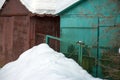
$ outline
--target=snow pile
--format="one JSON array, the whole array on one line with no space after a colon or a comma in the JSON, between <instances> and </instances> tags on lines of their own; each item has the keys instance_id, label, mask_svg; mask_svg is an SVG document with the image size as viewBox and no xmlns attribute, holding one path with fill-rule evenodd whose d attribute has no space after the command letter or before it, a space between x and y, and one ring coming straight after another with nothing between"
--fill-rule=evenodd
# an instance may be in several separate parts
<instances>
[{"instance_id":1,"label":"snow pile","mask_svg":"<svg viewBox=\"0 0 120 80\"><path fill-rule=\"evenodd\" d=\"M74 60L66 58L62 53L59 53L50 48L47 44L43 43L28 50L23 53L16 61L6 64L0 71L0 80L100 80L102 79L94 78L90 75L77 64Z\"/></svg>"},{"instance_id":2,"label":"snow pile","mask_svg":"<svg viewBox=\"0 0 120 80\"><path fill-rule=\"evenodd\" d=\"M56 14L62 11L75 3L81 0L61 0L63 1L59 0L20 0L23 5L30 11L33 13L42 14Z\"/></svg>"},{"instance_id":3,"label":"snow pile","mask_svg":"<svg viewBox=\"0 0 120 80\"><path fill-rule=\"evenodd\" d=\"M59 13L67 8L72 5L81 0L61 0L63 1L59 0L20 0L20 1L30 12L40 14L53 14L54 15ZM5 2L7 0L0 0L0 10L1 8Z\"/></svg>"}]
</instances>

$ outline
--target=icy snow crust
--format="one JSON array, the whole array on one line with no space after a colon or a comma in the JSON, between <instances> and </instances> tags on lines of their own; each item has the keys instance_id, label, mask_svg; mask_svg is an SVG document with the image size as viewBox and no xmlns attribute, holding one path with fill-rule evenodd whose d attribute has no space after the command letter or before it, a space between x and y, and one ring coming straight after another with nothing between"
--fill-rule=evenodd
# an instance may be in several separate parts
<instances>
[{"instance_id":1,"label":"icy snow crust","mask_svg":"<svg viewBox=\"0 0 120 80\"><path fill-rule=\"evenodd\" d=\"M93 77L80 67L74 60L66 58L62 53L59 53L50 48L47 44L43 43L30 49L26 51L21 55L20 56L16 61L12 62L9 63L4 66L0 71L0 80L100 80L102 79L95 78Z\"/></svg>"}]
</instances>

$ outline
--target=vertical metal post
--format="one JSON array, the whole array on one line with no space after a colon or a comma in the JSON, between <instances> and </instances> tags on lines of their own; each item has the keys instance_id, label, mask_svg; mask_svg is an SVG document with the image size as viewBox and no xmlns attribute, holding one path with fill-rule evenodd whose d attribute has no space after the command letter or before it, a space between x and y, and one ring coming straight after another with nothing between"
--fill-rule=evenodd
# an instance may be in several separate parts
<instances>
[{"instance_id":1,"label":"vertical metal post","mask_svg":"<svg viewBox=\"0 0 120 80\"><path fill-rule=\"evenodd\" d=\"M85 45L84 42L80 41L79 41L77 42L76 42L79 46L78 59L78 63L82 64L83 52L83 45Z\"/></svg>"},{"instance_id":2,"label":"vertical metal post","mask_svg":"<svg viewBox=\"0 0 120 80\"><path fill-rule=\"evenodd\" d=\"M80 44L79 48L78 59L78 63L82 64L82 45Z\"/></svg>"},{"instance_id":3,"label":"vertical metal post","mask_svg":"<svg viewBox=\"0 0 120 80\"><path fill-rule=\"evenodd\" d=\"M99 21L99 16L98 18L98 22L97 35L97 55L96 59L97 57L96 68L96 77L98 77L99 71L98 73L99 68L98 63L99 65L99 38L100 34L99 30L100 32Z\"/></svg>"},{"instance_id":4,"label":"vertical metal post","mask_svg":"<svg viewBox=\"0 0 120 80\"><path fill-rule=\"evenodd\" d=\"M47 34L46 37L46 43L49 44L49 38Z\"/></svg>"},{"instance_id":5,"label":"vertical metal post","mask_svg":"<svg viewBox=\"0 0 120 80\"><path fill-rule=\"evenodd\" d=\"M80 49L81 47L80 56L80 62L82 65L82 60L83 48L81 44Z\"/></svg>"},{"instance_id":6,"label":"vertical metal post","mask_svg":"<svg viewBox=\"0 0 120 80\"><path fill-rule=\"evenodd\" d=\"M49 39L52 39L60 41L62 40L60 38L49 35L46 35L46 43L49 44Z\"/></svg>"}]
</instances>

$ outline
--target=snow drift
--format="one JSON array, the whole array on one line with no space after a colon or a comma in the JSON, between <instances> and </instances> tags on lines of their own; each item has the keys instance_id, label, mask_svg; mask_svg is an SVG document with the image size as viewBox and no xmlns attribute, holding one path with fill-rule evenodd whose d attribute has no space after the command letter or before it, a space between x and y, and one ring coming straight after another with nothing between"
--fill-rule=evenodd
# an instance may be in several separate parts
<instances>
[{"instance_id":1,"label":"snow drift","mask_svg":"<svg viewBox=\"0 0 120 80\"><path fill-rule=\"evenodd\" d=\"M100 80L102 79L92 77L91 75L86 72L88 71L86 71L79 66L74 60L66 58L62 53L59 53L50 48L47 44L43 43L30 49L26 51L21 55L20 56L16 61L12 62L9 63L4 66L0 71L0 80Z\"/></svg>"}]
</instances>

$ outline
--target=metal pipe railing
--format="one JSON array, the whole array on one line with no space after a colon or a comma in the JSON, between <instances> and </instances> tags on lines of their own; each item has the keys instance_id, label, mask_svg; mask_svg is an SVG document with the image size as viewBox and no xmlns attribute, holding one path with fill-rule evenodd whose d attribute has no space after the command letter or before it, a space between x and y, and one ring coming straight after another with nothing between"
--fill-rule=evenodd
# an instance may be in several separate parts
<instances>
[{"instance_id":1,"label":"metal pipe railing","mask_svg":"<svg viewBox=\"0 0 120 80\"><path fill-rule=\"evenodd\" d=\"M84 43L82 41L80 42L81 41L77 42L76 46L77 45L79 45L79 49L78 58L78 63L82 64L82 60L83 52L83 47ZM55 40L62 41L60 38L49 35L46 35L46 43L49 44L49 40L50 38Z\"/></svg>"},{"instance_id":2,"label":"metal pipe railing","mask_svg":"<svg viewBox=\"0 0 120 80\"><path fill-rule=\"evenodd\" d=\"M46 43L49 44L49 40L50 38L53 39L60 41L62 40L60 38L49 35L46 35Z\"/></svg>"}]
</instances>

